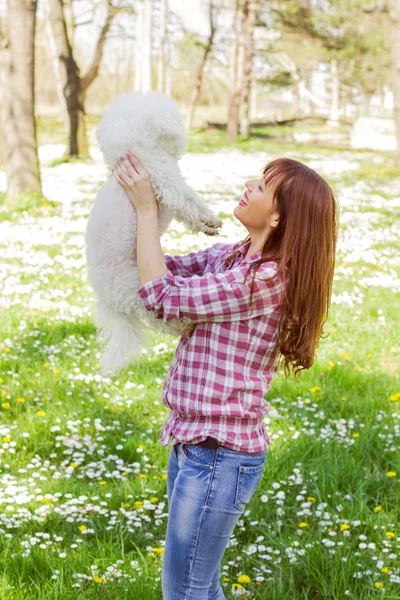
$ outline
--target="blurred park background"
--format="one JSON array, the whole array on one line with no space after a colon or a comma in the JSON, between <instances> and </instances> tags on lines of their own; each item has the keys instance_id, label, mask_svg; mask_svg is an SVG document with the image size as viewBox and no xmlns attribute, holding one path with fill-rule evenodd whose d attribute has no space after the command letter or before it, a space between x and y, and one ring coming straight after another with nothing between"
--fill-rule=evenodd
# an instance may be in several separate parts
<instances>
[{"instance_id":1,"label":"blurred park background","mask_svg":"<svg viewBox=\"0 0 400 600\"><path fill-rule=\"evenodd\" d=\"M400 0L0 0L0 465L0 600L161 599L161 568L167 516L166 475L169 450L159 444L159 430L168 413L161 401L161 387L179 339L149 331L151 351L112 378L101 376L94 318L94 296L87 277L84 234L96 193L108 174L94 135L102 113L119 93L161 89L179 102L189 145L179 164L184 177L224 222L218 238L190 234L175 220L160 241L166 254L184 254L216 243L243 240L247 232L233 214L248 178L259 177L265 163L284 155L305 162L329 181L340 203L340 226L332 303L314 365L296 381L278 372L266 396L273 409L264 419L271 441L262 482L233 534L223 560L221 580L226 598L277 600L400 598L400 357Z\"/></svg>"}]
</instances>

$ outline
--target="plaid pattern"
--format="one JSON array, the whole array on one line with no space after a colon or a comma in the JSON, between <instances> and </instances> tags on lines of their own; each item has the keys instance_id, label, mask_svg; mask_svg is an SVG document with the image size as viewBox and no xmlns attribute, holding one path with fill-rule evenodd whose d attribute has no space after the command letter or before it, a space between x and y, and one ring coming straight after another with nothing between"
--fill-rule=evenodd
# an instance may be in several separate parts
<instances>
[{"instance_id":1,"label":"plaid pattern","mask_svg":"<svg viewBox=\"0 0 400 600\"><path fill-rule=\"evenodd\" d=\"M246 259L245 255L250 245L250 240L245 245L242 241L234 244L218 243L206 250L182 256L164 256L168 273L139 287L137 292L145 308L159 318L169 323L172 319L193 324L192 332L181 336L164 383L162 393L163 404L172 410L163 425L160 435L162 445L168 446L171 434L175 443L198 443L210 436L217 438L221 444L234 450L245 452L261 452L271 443L262 420L262 415L270 412L270 405L264 398L277 367L279 353L276 342L276 332L284 286L274 261L267 262L259 267L254 282L252 311L249 307L252 271L243 283L249 264L261 256L261 251ZM233 261L225 268L222 261L233 251L237 251Z\"/></svg>"}]
</instances>

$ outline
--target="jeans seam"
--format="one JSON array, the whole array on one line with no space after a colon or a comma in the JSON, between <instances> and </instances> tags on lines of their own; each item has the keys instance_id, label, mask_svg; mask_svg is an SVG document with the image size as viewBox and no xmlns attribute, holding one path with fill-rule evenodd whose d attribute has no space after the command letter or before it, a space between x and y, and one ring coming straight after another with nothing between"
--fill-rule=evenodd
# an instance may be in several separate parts
<instances>
[{"instance_id":1,"label":"jeans seam","mask_svg":"<svg viewBox=\"0 0 400 600\"><path fill-rule=\"evenodd\" d=\"M218 453L218 449L217 447L214 459L214 464L211 468L210 480L208 486L208 488L204 504L202 508L194 546L193 551L188 578L188 586L185 592L184 600L187 600L189 589L190 581L192 573L198 541L205 511L210 493L211 488L214 476L215 468L216 461Z\"/></svg>"}]
</instances>

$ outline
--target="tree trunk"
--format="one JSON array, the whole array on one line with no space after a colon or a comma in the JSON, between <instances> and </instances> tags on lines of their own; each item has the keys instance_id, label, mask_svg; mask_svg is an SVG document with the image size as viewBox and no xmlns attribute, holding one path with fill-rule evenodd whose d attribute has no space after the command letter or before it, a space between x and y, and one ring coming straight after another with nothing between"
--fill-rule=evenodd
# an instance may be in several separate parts
<instances>
[{"instance_id":1,"label":"tree trunk","mask_svg":"<svg viewBox=\"0 0 400 600\"><path fill-rule=\"evenodd\" d=\"M332 86L331 105L329 119L327 124L331 126L338 127L339 125L339 77L338 73L337 60L333 59L331 62Z\"/></svg>"},{"instance_id":2,"label":"tree trunk","mask_svg":"<svg viewBox=\"0 0 400 600\"><path fill-rule=\"evenodd\" d=\"M240 134L248 139L250 131L250 114L251 108L250 99L251 95L252 75L254 52L254 32L258 7L258 2L255 0L250 2L245 14L247 19L244 58L242 88L242 116L240 126Z\"/></svg>"},{"instance_id":3,"label":"tree trunk","mask_svg":"<svg viewBox=\"0 0 400 600\"><path fill-rule=\"evenodd\" d=\"M3 124L4 138L7 142L5 149L5 156L7 183L7 191L9 195L18 194L24 192L34 192L40 196L42 195L39 165L37 151L37 143L36 126L34 112L35 101L34 86L34 46L37 0L8 0L7 14L8 30L8 48L5 55L7 87L4 100Z\"/></svg>"},{"instance_id":4,"label":"tree trunk","mask_svg":"<svg viewBox=\"0 0 400 600\"><path fill-rule=\"evenodd\" d=\"M240 0L233 0L233 14L232 33L230 55L230 73L229 78L230 88L228 109L227 130L227 138L232 141L236 141L238 133L239 111L239 107L240 93L238 89L238 58L239 36L237 22L238 18L239 4Z\"/></svg>"},{"instance_id":5,"label":"tree trunk","mask_svg":"<svg viewBox=\"0 0 400 600\"><path fill-rule=\"evenodd\" d=\"M197 69L188 108L186 119L186 130L188 133L191 127L194 114L194 111L200 95L204 69L208 56L212 49L216 28L216 8L214 4L214 0L210 0L209 11L210 35L204 48L204 52Z\"/></svg>"},{"instance_id":6,"label":"tree trunk","mask_svg":"<svg viewBox=\"0 0 400 600\"><path fill-rule=\"evenodd\" d=\"M67 33L66 23L64 17L62 0L49 0L49 17L51 24L59 62L60 74L60 78L62 83L69 119L69 156L78 156L83 151L79 147L79 142L78 137L79 127L84 121L84 108L82 104L81 83L79 72L79 68L73 56Z\"/></svg>"},{"instance_id":7,"label":"tree trunk","mask_svg":"<svg viewBox=\"0 0 400 600\"><path fill-rule=\"evenodd\" d=\"M394 103L394 116L396 128L396 135L397 145L395 161L396 166L400 168L400 39L399 35L400 25L400 6L398 0L390 0L389 4L392 27L392 87Z\"/></svg>"},{"instance_id":8,"label":"tree trunk","mask_svg":"<svg viewBox=\"0 0 400 600\"><path fill-rule=\"evenodd\" d=\"M142 92L145 93L152 90L152 7L153 0L144 0L144 19L143 23L144 37L143 45L142 82Z\"/></svg>"},{"instance_id":9,"label":"tree trunk","mask_svg":"<svg viewBox=\"0 0 400 600\"><path fill-rule=\"evenodd\" d=\"M142 91L142 80L143 58L144 29L143 19L144 15L144 8L143 3L139 3L137 7L136 14L135 36L134 55L134 66L135 70L134 79L134 91Z\"/></svg>"},{"instance_id":10,"label":"tree trunk","mask_svg":"<svg viewBox=\"0 0 400 600\"><path fill-rule=\"evenodd\" d=\"M158 91L165 92L166 74L166 54L167 20L167 10L168 12L167 0L161 0L160 13L160 49L158 61L158 70L157 85Z\"/></svg>"}]
</instances>

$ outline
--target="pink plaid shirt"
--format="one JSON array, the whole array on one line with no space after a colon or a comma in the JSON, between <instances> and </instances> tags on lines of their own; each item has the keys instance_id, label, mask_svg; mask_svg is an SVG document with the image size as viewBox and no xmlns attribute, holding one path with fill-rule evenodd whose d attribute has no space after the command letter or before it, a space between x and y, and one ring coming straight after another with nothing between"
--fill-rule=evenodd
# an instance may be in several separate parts
<instances>
[{"instance_id":1,"label":"pink plaid shirt","mask_svg":"<svg viewBox=\"0 0 400 600\"><path fill-rule=\"evenodd\" d=\"M219 243L205 250L182 256L164 256L168 273L139 287L137 292L147 310L167 323L174 319L194 325L191 331L181 336L162 388L162 401L171 411L161 429L160 437L162 445L168 446L171 434L173 438L172 446L178 443L198 443L210 436L215 437L224 446L241 452L261 452L271 443L261 417L270 411L270 404L263 398L277 369L279 355L276 330L284 288L281 276L277 272L277 262L265 262L258 270L254 282L252 313L249 309L252 272L248 275L245 285L243 280L250 263L261 257L260 251L246 260L245 256L251 241L245 244L241 241L233 244ZM225 257L236 249L236 256L226 269L223 264ZM274 276L269 282L263 278Z\"/></svg>"}]
</instances>

